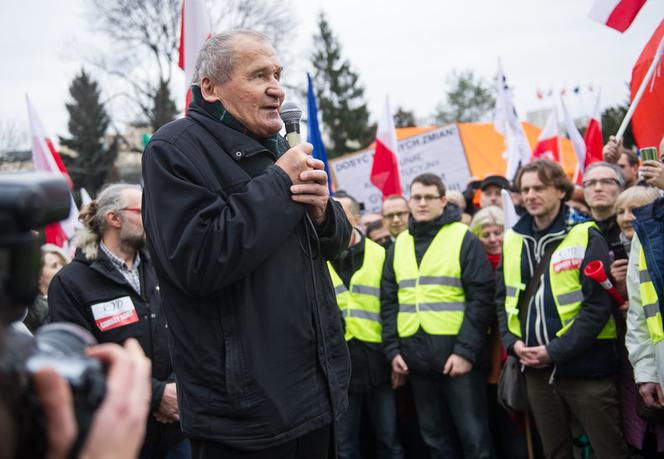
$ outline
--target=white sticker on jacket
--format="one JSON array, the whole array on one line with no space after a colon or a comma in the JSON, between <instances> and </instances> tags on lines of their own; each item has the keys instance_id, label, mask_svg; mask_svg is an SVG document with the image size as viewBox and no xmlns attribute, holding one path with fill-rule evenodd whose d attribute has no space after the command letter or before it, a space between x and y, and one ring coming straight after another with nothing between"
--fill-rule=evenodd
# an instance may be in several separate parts
<instances>
[{"instance_id":1,"label":"white sticker on jacket","mask_svg":"<svg viewBox=\"0 0 664 459\"><path fill-rule=\"evenodd\" d=\"M551 261L553 269L556 273L567 270L579 269L582 265L585 254L585 247L581 246L573 246L569 247L566 247L554 253Z\"/></svg>"},{"instance_id":2,"label":"white sticker on jacket","mask_svg":"<svg viewBox=\"0 0 664 459\"><path fill-rule=\"evenodd\" d=\"M91 308L97 327L103 332L119 327L134 323L139 321L133 302L129 296L125 296L106 302L92 305Z\"/></svg>"}]
</instances>

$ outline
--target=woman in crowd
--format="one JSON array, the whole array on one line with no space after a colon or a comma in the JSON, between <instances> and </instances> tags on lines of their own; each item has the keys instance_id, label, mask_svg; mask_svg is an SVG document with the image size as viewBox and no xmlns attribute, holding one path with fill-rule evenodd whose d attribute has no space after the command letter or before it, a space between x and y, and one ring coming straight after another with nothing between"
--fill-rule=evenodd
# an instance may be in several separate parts
<instances>
[{"instance_id":1,"label":"woman in crowd","mask_svg":"<svg viewBox=\"0 0 664 459\"><path fill-rule=\"evenodd\" d=\"M656 451L664 452L664 425L648 422L637 414L637 404L639 393L634 380L640 381L643 376L639 374L644 372L643 362L635 362L634 371L628 359L627 350L631 354L643 354L643 346L652 347L652 344L638 343L626 335L627 330L624 316L627 312L627 307L632 307L636 301L640 310L640 294L630 291L630 303L626 305L616 321L622 343L626 341L627 348L620 346L621 357L618 378L618 385L624 434L629 446L648 457L658 457ZM615 259L611 266L611 273L615 281L617 288L626 299L627 297L626 281L629 262L625 254L629 254L635 232L632 224L635 218L632 209L648 204L659 197L659 192L654 188L649 188L641 186L634 186L623 191L616 200L616 217L618 225L621 229L620 240L625 250L619 250L619 247L612 247ZM650 437L656 439L656 446L646 439ZM645 369L647 373L653 369Z\"/></svg>"},{"instance_id":2,"label":"woman in crowd","mask_svg":"<svg viewBox=\"0 0 664 459\"><path fill-rule=\"evenodd\" d=\"M70 260L64 250L53 244L44 244L41 248L41 259L40 276L38 282L38 294L33 303L28 306L27 314L23 322L32 333L42 326L45 322L48 311L47 294L50 283L56 273L64 266L69 263Z\"/></svg>"},{"instance_id":3,"label":"woman in crowd","mask_svg":"<svg viewBox=\"0 0 664 459\"><path fill-rule=\"evenodd\" d=\"M500 372L506 358L506 354L502 346L497 321L492 326L489 341L489 350L491 357L491 367L488 379L488 397L490 408L490 426L494 436L494 447L499 458L528 458L525 435L519 426L521 420L514 417L498 404L497 397L497 385ZM470 224L470 229L480 240L485 248L486 254L495 271L501 261L504 226L504 217L503 210L496 206L488 206L480 210L474 215Z\"/></svg>"}]
</instances>

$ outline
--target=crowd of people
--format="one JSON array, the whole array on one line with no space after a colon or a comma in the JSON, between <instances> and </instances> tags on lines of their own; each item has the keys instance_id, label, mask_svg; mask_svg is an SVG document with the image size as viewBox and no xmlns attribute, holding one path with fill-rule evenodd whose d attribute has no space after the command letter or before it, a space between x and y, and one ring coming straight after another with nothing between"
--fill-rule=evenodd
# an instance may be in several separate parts
<instances>
[{"instance_id":1,"label":"crowd of people","mask_svg":"<svg viewBox=\"0 0 664 459\"><path fill-rule=\"evenodd\" d=\"M34 333L46 322L73 322L88 330L101 343L123 343L133 337L151 362L151 392L142 395L149 412L134 414L146 420L139 457L361 458L485 458L656 457L664 452L664 332L659 298L664 294L664 165L661 161L643 161L612 138L604 148L604 160L589 166L576 186L556 162L539 159L522 166L512 181L497 174L471 181L464 193L450 192L437 174L424 173L412 180L406 195L386 196L380 214L363 214L361 203L340 189L330 198L323 164L311 157L311 145L289 146L279 134L278 109L284 97L279 81L281 65L267 37L252 31L217 34L207 42L198 58L188 115L158 130L143 155L144 188L121 184L108 185L83 211L73 259L55 246L43 246L39 297L27 310L24 325ZM524 389L527 407L515 407L503 392ZM109 375L110 394L117 399L122 383ZM519 221L507 223L505 207L514 205ZM608 279L600 282L586 271L598 267ZM509 381L505 369L517 368Z\"/></svg>"}]
</instances>

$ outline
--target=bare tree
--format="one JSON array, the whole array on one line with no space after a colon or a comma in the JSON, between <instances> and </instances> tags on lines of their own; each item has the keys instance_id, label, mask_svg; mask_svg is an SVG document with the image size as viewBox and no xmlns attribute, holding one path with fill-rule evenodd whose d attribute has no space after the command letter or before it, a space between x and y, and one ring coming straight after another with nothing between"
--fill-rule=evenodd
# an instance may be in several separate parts
<instances>
[{"instance_id":1,"label":"bare tree","mask_svg":"<svg viewBox=\"0 0 664 459\"><path fill-rule=\"evenodd\" d=\"M15 119L0 119L0 152L5 151L14 150L22 148L28 148L28 137L26 131L19 127Z\"/></svg>"},{"instance_id":2,"label":"bare tree","mask_svg":"<svg viewBox=\"0 0 664 459\"><path fill-rule=\"evenodd\" d=\"M177 107L171 95L171 83L173 72L178 72L177 65L180 31L180 17L182 0L90 0L91 6L90 16L95 29L106 37L108 46L94 52L93 64L108 74L123 82L114 93L113 99L122 99L135 107L136 119L134 124L149 125L154 130L177 115ZM242 28L249 28L266 33L275 40L275 46L279 45L294 27L293 12L288 0L231 0L223 2L207 1L210 14L213 32Z\"/></svg>"}]
</instances>

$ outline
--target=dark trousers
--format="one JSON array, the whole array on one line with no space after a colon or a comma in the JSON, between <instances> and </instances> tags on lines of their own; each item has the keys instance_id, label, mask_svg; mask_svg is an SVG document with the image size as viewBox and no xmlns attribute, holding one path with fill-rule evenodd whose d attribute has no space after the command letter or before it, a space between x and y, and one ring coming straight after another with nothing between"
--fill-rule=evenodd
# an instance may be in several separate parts
<instances>
[{"instance_id":1,"label":"dark trousers","mask_svg":"<svg viewBox=\"0 0 664 459\"><path fill-rule=\"evenodd\" d=\"M337 421L337 449L339 459L361 459L360 444L361 425L363 410L365 408L373 426L373 431L376 442L375 450L377 459L402 459L404 455L397 428L395 393L386 383L372 389L363 394L350 394L348 408Z\"/></svg>"},{"instance_id":2,"label":"dark trousers","mask_svg":"<svg viewBox=\"0 0 664 459\"><path fill-rule=\"evenodd\" d=\"M424 375L410 374L409 379L412 386L421 435L429 449L431 459L443 458L447 459L462 458L468 459L485 458L495 458L489 429L486 393L486 374L474 368L470 373L453 378L440 374Z\"/></svg>"},{"instance_id":3,"label":"dark trousers","mask_svg":"<svg viewBox=\"0 0 664 459\"><path fill-rule=\"evenodd\" d=\"M332 431L329 425L283 444L270 448L254 451L241 451L216 442L196 439L191 439L192 453L192 459L210 459L214 458L233 459L237 458L246 459L328 459L333 454L334 448L331 439Z\"/></svg>"},{"instance_id":4,"label":"dark trousers","mask_svg":"<svg viewBox=\"0 0 664 459\"><path fill-rule=\"evenodd\" d=\"M621 429L617 390L613 378L608 378L595 380L573 379L559 379L550 384L551 370L527 369L525 374L529 402L543 445L545 456L552 459L565 459L573 457L573 435L571 431L572 418L576 418L588 436L595 455L597 459L629 457Z\"/></svg>"}]
</instances>

